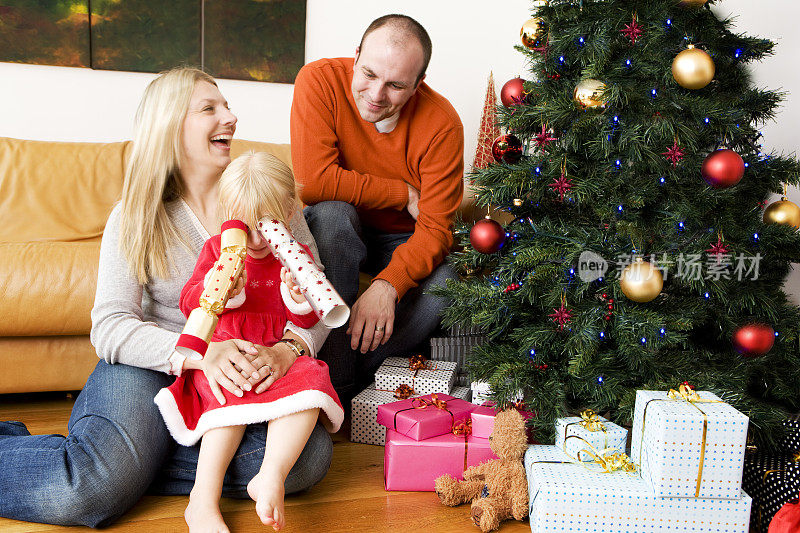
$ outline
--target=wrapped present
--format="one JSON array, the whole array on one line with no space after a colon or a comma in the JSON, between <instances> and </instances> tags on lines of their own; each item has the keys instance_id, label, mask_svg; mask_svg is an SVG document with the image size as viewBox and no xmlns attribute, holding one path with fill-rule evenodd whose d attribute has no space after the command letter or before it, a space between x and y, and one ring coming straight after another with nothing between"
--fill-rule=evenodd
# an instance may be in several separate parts
<instances>
[{"instance_id":1,"label":"wrapped present","mask_svg":"<svg viewBox=\"0 0 800 533\"><path fill-rule=\"evenodd\" d=\"M386 359L376 372L375 381L377 389L394 390L401 386L405 386L410 388L414 396L437 393L448 394L454 384L456 363L443 361L431 361L425 360L420 356L415 356L410 358L392 357Z\"/></svg>"},{"instance_id":2,"label":"wrapped present","mask_svg":"<svg viewBox=\"0 0 800 533\"><path fill-rule=\"evenodd\" d=\"M481 405L487 402L493 401L491 385L485 381L471 381L472 397L472 403ZM513 399L514 402L523 401L523 390L518 390Z\"/></svg>"},{"instance_id":3,"label":"wrapped present","mask_svg":"<svg viewBox=\"0 0 800 533\"><path fill-rule=\"evenodd\" d=\"M471 411L475 408L473 404L446 394L432 394L384 404L377 407L377 420L378 424L418 441L445 434L449 434L457 423L463 423L469 419Z\"/></svg>"},{"instance_id":4,"label":"wrapped present","mask_svg":"<svg viewBox=\"0 0 800 533\"><path fill-rule=\"evenodd\" d=\"M457 372L460 373L465 370L467 361L474 347L479 345L486 341L485 337L469 336L456 336L454 337L436 337L430 339L431 360L453 361L457 363Z\"/></svg>"},{"instance_id":5,"label":"wrapped present","mask_svg":"<svg viewBox=\"0 0 800 533\"><path fill-rule=\"evenodd\" d=\"M463 479L463 473L466 468L498 457L490 450L488 439L478 438L468 434L447 434L420 441L416 441L387 428L384 461L385 490L390 491L434 491L435 479L444 474L449 474L458 479ZM460 429L457 425L456 432L468 432L469 424L462 424Z\"/></svg>"},{"instance_id":6,"label":"wrapped present","mask_svg":"<svg viewBox=\"0 0 800 533\"><path fill-rule=\"evenodd\" d=\"M472 430L472 435L481 438L488 438L491 434L494 428L494 423L497 412L494 402L488 401L477 407L471 412ZM525 410L524 405L520 404L515 404L515 408L521 413L526 421L534 416L530 411ZM528 437L529 442L532 442L532 435L529 431ZM528 430L532 429L529 426Z\"/></svg>"},{"instance_id":7,"label":"wrapped present","mask_svg":"<svg viewBox=\"0 0 800 533\"><path fill-rule=\"evenodd\" d=\"M452 337L471 336L478 336L482 335L481 327L475 326L469 326L455 325L447 330L448 335Z\"/></svg>"},{"instance_id":8,"label":"wrapped present","mask_svg":"<svg viewBox=\"0 0 800 533\"><path fill-rule=\"evenodd\" d=\"M631 434L632 445L631 458L641 467L642 475L652 483L656 495L666 497L739 498L740 493L749 418L710 392L696 392L685 382L678 391L637 391L633 426Z\"/></svg>"},{"instance_id":9,"label":"wrapped present","mask_svg":"<svg viewBox=\"0 0 800 533\"><path fill-rule=\"evenodd\" d=\"M530 446L524 456L530 496L530 526L534 533L568 532L573 533L661 533L669 531L716 533L748 533L751 498L742 491L738 499L662 498L655 495L648 481L638 476L628 458L621 454L612 454L604 457L600 463L585 463L574 461L556 446Z\"/></svg>"},{"instance_id":10,"label":"wrapped present","mask_svg":"<svg viewBox=\"0 0 800 533\"><path fill-rule=\"evenodd\" d=\"M351 434L350 441L376 445L384 445L386 428L377 423L377 410L380 405L397 401L394 392L376 390L374 383L354 397L351 402Z\"/></svg>"},{"instance_id":11,"label":"wrapped present","mask_svg":"<svg viewBox=\"0 0 800 533\"><path fill-rule=\"evenodd\" d=\"M767 529L773 517L782 506L797 496L800 490L800 455L796 460L794 456L765 454L760 452L746 454L744 466L743 488L753 499L752 521L755 526L755 531L759 533L767 533Z\"/></svg>"},{"instance_id":12,"label":"wrapped present","mask_svg":"<svg viewBox=\"0 0 800 533\"><path fill-rule=\"evenodd\" d=\"M587 443L598 450L612 448L622 453L626 451L628 431L598 415L591 410L584 410L579 417L573 417L559 418L556 422L556 432L555 445L571 457L581 460L591 460L589 455L581 452L589 449Z\"/></svg>"},{"instance_id":13,"label":"wrapped present","mask_svg":"<svg viewBox=\"0 0 800 533\"><path fill-rule=\"evenodd\" d=\"M450 391L450 395L456 398L469 402L471 397L471 390L467 387L455 385Z\"/></svg>"},{"instance_id":14,"label":"wrapped present","mask_svg":"<svg viewBox=\"0 0 800 533\"><path fill-rule=\"evenodd\" d=\"M796 414L791 416L784 421L784 426L786 429L786 433L778 447L781 452L789 454L793 454L800 453L800 414Z\"/></svg>"}]
</instances>

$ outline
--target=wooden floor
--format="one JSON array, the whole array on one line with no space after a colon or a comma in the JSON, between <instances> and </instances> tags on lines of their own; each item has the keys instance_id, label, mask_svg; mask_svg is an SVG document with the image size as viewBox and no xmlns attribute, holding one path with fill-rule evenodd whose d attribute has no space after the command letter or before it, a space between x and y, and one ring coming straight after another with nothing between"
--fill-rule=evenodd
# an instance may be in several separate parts
<instances>
[{"instance_id":1,"label":"wooden floor","mask_svg":"<svg viewBox=\"0 0 800 533\"><path fill-rule=\"evenodd\" d=\"M442 506L433 492L385 492L383 486L383 447L349 443L345 432L334 435L334 454L331 469L324 480L307 492L286 497L287 532L331 532L356 531L373 532L422 531L432 533L481 531L469 520L469 507L465 505L457 508ZM62 394L41 395L0 395L0 420L18 420L26 423L32 434L64 433L73 401ZM116 532L133 531L140 533L186 531L182 516L188 497L145 496L137 505L112 526L103 530ZM222 512L232 532L272 531L260 524L254 510L254 502L247 500L222 499ZM90 531L83 527L63 527L22 522L0 518L0 529L2 533ZM499 531L505 533L530 531L528 522L511 522L503 523Z\"/></svg>"}]
</instances>

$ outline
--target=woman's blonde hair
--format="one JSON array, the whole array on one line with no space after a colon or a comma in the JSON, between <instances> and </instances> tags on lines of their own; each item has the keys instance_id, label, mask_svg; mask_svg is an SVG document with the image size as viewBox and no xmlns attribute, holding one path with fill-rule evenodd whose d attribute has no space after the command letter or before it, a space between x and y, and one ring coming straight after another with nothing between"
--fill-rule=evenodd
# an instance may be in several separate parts
<instances>
[{"instance_id":1,"label":"woman's blonde hair","mask_svg":"<svg viewBox=\"0 0 800 533\"><path fill-rule=\"evenodd\" d=\"M219 213L224 220L237 219L242 221L250 227L255 228L259 219L269 216L283 222L288 228L288 222L297 207L294 177L288 166L275 156L265 152L250 151L234 159L223 173L218 183L219 193Z\"/></svg>"},{"instance_id":2,"label":"woman's blonde hair","mask_svg":"<svg viewBox=\"0 0 800 533\"><path fill-rule=\"evenodd\" d=\"M135 116L132 150L126 166L121 200L120 249L140 284L146 284L152 276L167 277L170 266L168 247L184 240L169 220L164 203L178 198L182 191L182 183L179 176L182 127L195 86L200 80L216 86L215 80L207 74L194 68L180 67L162 73L147 86Z\"/></svg>"}]
</instances>

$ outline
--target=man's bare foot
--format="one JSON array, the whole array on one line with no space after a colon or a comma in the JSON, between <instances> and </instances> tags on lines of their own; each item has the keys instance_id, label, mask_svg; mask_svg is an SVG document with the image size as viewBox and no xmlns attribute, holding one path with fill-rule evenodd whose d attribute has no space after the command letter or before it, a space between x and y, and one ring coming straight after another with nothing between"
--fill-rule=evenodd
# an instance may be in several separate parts
<instances>
[{"instance_id":1,"label":"man's bare foot","mask_svg":"<svg viewBox=\"0 0 800 533\"><path fill-rule=\"evenodd\" d=\"M278 474L261 471L248 483L247 490L249 495L256 503L256 512L264 525L271 525L276 532L283 528L285 524L284 507L284 479Z\"/></svg>"},{"instance_id":2,"label":"man's bare foot","mask_svg":"<svg viewBox=\"0 0 800 533\"><path fill-rule=\"evenodd\" d=\"M225 523L220 511L218 502L206 499L193 497L190 496L189 503L184 514L185 520L189 529L190 533L230 533L229 529Z\"/></svg>"}]
</instances>

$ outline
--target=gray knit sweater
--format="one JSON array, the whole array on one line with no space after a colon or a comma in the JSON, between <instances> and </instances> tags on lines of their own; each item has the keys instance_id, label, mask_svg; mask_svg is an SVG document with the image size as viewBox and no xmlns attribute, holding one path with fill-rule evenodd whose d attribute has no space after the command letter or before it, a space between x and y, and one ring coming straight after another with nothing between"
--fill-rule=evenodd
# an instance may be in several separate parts
<instances>
[{"instance_id":1,"label":"gray knit sweater","mask_svg":"<svg viewBox=\"0 0 800 533\"><path fill-rule=\"evenodd\" d=\"M192 252L177 243L169 252L173 267L172 276L166 279L153 278L143 287L133 275L119 249L120 205L115 206L106 224L101 245L97 286L94 304L91 314L92 324L90 339L99 357L110 363L120 363L165 372L170 370L169 360L186 319L179 308L179 298L181 290L192 274L201 249L209 235L182 199L166 204L168 216L176 228L186 236ZM314 355L326 338L329 331L320 322L309 331L290 324L286 326L305 340ZM290 220L290 229L297 240L308 245L314 255L318 256L315 243L300 211Z\"/></svg>"}]
</instances>

